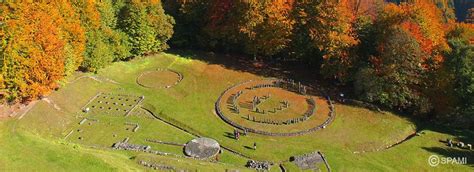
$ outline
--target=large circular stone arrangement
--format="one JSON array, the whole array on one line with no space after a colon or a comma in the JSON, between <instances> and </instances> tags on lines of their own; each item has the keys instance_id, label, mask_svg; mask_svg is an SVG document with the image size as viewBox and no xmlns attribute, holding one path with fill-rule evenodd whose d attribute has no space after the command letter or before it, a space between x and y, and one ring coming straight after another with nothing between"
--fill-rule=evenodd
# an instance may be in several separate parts
<instances>
[{"instance_id":1,"label":"large circular stone arrangement","mask_svg":"<svg viewBox=\"0 0 474 172\"><path fill-rule=\"evenodd\" d=\"M163 69L159 68L159 69L144 72L140 74L137 78L136 83L144 87L151 88L169 88L173 86L178 84L183 78L182 74L173 70L167 69Z\"/></svg>"},{"instance_id":2,"label":"large circular stone arrangement","mask_svg":"<svg viewBox=\"0 0 474 172\"><path fill-rule=\"evenodd\" d=\"M265 80L249 81L232 86L222 93L216 102L215 109L220 118L229 124L240 129L259 134L275 136L292 136L299 135L318 130L324 128L331 123L335 116L332 103L328 97L322 97L309 94L311 89L292 80L269 79Z\"/></svg>"},{"instance_id":3,"label":"large circular stone arrangement","mask_svg":"<svg viewBox=\"0 0 474 172\"><path fill-rule=\"evenodd\" d=\"M194 158L203 159L209 158L214 156L218 154L220 150L220 146L218 142L215 140L208 138L200 137L202 138L197 138L192 140L187 143L184 149L186 155Z\"/></svg>"}]
</instances>

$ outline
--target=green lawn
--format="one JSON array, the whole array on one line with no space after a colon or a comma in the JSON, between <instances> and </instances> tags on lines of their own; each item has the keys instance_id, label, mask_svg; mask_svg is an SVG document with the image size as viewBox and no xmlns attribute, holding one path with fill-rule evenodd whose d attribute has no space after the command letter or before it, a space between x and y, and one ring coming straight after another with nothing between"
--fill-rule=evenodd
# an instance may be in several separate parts
<instances>
[{"instance_id":1,"label":"green lawn","mask_svg":"<svg viewBox=\"0 0 474 172\"><path fill-rule=\"evenodd\" d=\"M223 171L227 169L244 168L246 159L225 150L218 163L165 156L160 156L134 152L109 150L110 144L129 136L132 143L143 144L150 144L154 150L182 155L182 148L166 145L154 144L144 141L146 138L182 143L189 141L193 136L159 120L147 117L146 113L126 117L118 115L88 114L81 112L81 108L99 92L122 94L145 95L144 104L156 115L166 116L172 123L180 124L197 134L215 139L223 146L230 148L254 159L271 161L277 163L288 160L290 156L321 150L326 155L332 169L336 171L397 171L411 169L418 171L447 170L458 171L473 171L472 165L441 165L435 168L428 166L428 158L431 154L444 155L464 155L472 157L472 153L460 150L449 150L439 141L453 136L445 134L444 130L426 130L424 134L387 150L373 151L398 142L414 132L416 125L409 120L389 112L383 113L374 112L363 108L339 104L335 105L336 117L333 123L323 130L294 137L274 137L250 134L237 141L229 137L234 128L223 121L214 113L214 103L223 90L237 83L264 78L251 73L233 70L217 64L208 64L204 61L194 60L170 54L161 54L149 57L136 59L128 62L118 62L102 70L96 75L79 73L66 84L48 97L54 105L41 100L21 119L11 119L0 124L0 169L37 169L41 171L78 169L89 171L144 169L135 162L141 159L172 165L180 168L193 169L197 168L203 171ZM135 82L140 73L158 68L169 68L183 74L184 79L177 85L167 89L142 87ZM126 129L125 122L140 123L140 128L136 133ZM85 117L99 119L98 123L77 124ZM296 169L291 163L285 161L284 166L290 169ZM258 145L257 150L248 149L255 141ZM473 132L464 132L467 138L473 138ZM66 140L62 140L71 130L75 131ZM276 165L272 170L279 170ZM363 153L353 153L367 151Z\"/></svg>"},{"instance_id":2,"label":"green lawn","mask_svg":"<svg viewBox=\"0 0 474 172\"><path fill-rule=\"evenodd\" d=\"M136 170L140 168L138 165L129 162L128 157L118 153L96 149L91 149L75 144L66 142L59 139L46 139L29 132L17 130L17 121L5 121L0 123L0 147L0 171L16 171L20 170L25 171L96 171Z\"/></svg>"}]
</instances>

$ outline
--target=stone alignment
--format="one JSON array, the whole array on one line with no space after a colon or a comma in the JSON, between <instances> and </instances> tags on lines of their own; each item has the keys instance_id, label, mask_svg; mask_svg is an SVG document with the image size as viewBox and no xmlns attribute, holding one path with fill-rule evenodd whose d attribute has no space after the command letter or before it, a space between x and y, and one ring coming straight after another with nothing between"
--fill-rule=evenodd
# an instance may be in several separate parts
<instances>
[{"instance_id":1,"label":"stone alignment","mask_svg":"<svg viewBox=\"0 0 474 172\"><path fill-rule=\"evenodd\" d=\"M314 100L311 98L307 98L308 105L309 105L308 109L302 116L295 118L284 120L283 121L268 119L259 119L251 118L249 114L247 117L247 120L250 120L254 122L269 124L276 125L287 125L294 124L305 121L306 120L310 118L314 113L314 111L316 107ZM284 109L288 108L289 104L288 106L289 103L285 102L284 105L277 108L272 112L275 113L278 111L284 110Z\"/></svg>"},{"instance_id":2,"label":"stone alignment","mask_svg":"<svg viewBox=\"0 0 474 172\"><path fill-rule=\"evenodd\" d=\"M298 131L286 132L277 132L265 131L242 125L239 123L228 118L227 115L234 115L232 114L225 114L221 107L226 104L229 110L236 115L242 114L242 110L239 108L247 108L263 115L274 115L270 113L283 109L283 107L277 107L273 110L267 111L259 109L258 105L271 96L271 95L260 97L256 97L249 103L246 104L238 101L239 97L249 91L264 88L277 88L296 93L302 96L307 96L306 102L308 105L307 111L299 117L290 119L283 121L274 120L269 116L269 118L261 118L259 119L252 115L245 114L241 117L252 122L273 125L296 125L307 120L315 113L316 105L315 101L310 96L306 95L308 92L308 88L300 83L297 83L293 80L271 79L266 80L252 81L253 80L237 84L227 89L220 95L215 104L215 110L217 115L227 123L237 128L242 130L259 134L274 136L295 136L322 129L324 128L332 122L335 116L333 103L328 96L326 96L327 104L329 111L328 118L320 124L318 124L311 128ZM288 108L292 103L285 100L283 104L285 108ZM223 97L227 97L226 101L221 100ZM237 89L240 87L245 87L245 89Z\"/></svg>"},{"instance_id":3,"label":"stone alignment","mask_svg":"<svg viewBox=\"0 0 474 172\"><path fill-rule=\"evenodd\" d=\"M122 115L127 116L144 100L145 96L140 96L124 94L101 93L99 93L91 99L87 104L82 107L83 113L89 113L102 115L107 114ZM86 111L83 109L89 109Z\"/></svg>"},{"instance_id":4,"label":"stone alignment","mask_svg":"<svg viewBox=\"0 0 474 172\"><path fill-rule=\"evenodd\" d=\"M138 163L139 164L146 167L156 170L161 170L172 171L176 171L176 168L172 166L161 164L140 160Z\"/></svg>"},{"instance_id":5,"label":"stone alignment","mask_svg":"<svg viewBox=\"0 0 474 172\"><path fill-rule=\"evenodd\" d=\"M137 123L125 122L125 125L133 126L132 132L136 132L139 128L141 126Z\"/></svg>"}]
</instances>

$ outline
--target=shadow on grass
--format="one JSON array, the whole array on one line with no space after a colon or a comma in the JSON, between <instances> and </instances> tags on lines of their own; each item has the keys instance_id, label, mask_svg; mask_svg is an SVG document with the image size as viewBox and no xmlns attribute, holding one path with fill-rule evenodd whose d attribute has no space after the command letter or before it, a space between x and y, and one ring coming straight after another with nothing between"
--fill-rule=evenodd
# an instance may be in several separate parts
<instances>
[{"instance_id":1,"label":"shadow on grass","mask_svg":"<svg viewBox=\"0 0 474 172\"><path fill-rule=\"evenodd\" d=\"M456 164L456 162L462 164L457 164L460 165L465 165L470 167L474 167L474 151L465 149L455 148L445 147L447 148L435 147L423 147L423 149L440 155L445 158L449 158L453 160L450 161L446 163L452 164L450 163ZM463 164L462 162L466 163L467 164ZM454 160L455 160L457 161L453 161Z\"/></svg>"},{"instance_id":2,"label":"shadow on grass","mask_svg":"<svg viewBox=\"0 0 474 172\"><path fill-rule=\"evenodd\" d=\"M229 132L223 132L225 133L224 136L231 139L235 139L234 134Z\"/></svg>"},{"instance_id":3,"label":"shadow on grass","mask_svg":"<svg viewBox=\"0 0 474 172\"><path fill-rule=\"evenodd\" d=\"M474 150L468 150L467 146L464 148L455 147L458 142L462 142L468 144L474 145L474 131L465 129L457 129L435 125L429 122L420 122L416 124L419 129L428 130L432 131L451 135L452 136L438 140L441 146L437 147L421 147L425 150L442 156L448 158L463 158L463 157L467 158L467 164L459 164L462 165L466 165L470 167L474 167ZM448 138L449 139L453 140L454 147L448 147L447 142Z\"/></svg>"},{"instance_id":4,"label":"shadow on grass","mask_svg":"<svg viewBox=\"0 0 474 172\"><path fill-rule=\"evenodd\" d=\"M313 65L299 61L275 60L267 59L254 62L252 58L241 55L229 54L222 54L202 51L173 49L168 51L170 53L179 55L185 58L188 58L203 61L209 64L219 65L231 70L250 73L264 77L287 78L293 79L313 88L319 88L332 98L337 99L339 93L343 92L348 98L353 97L352 93L353 91L351 87L342 87L335 81L322 78L319 72L317 65ZM436 121L415 117L401 112L391 111L395 114L412 122L416 126L416 131L428 130L451 135L453 136L449 139L458 140L467 143L474 144L474 131L470 130L458 130L436 124ZM453 152L456 153L456 150L448 151L444 151L445 149L441 147L435 147L425 148L425 150L445 156L450 156ZM338 102L339 103L355 107L359 107L356 105ZM233 138L233 135L226 134L225 137ZM243 146L248 149L254 149L250 146ZM471 162L474 162L474 158L470 158Z\"/></svg>"},{"instance_id":5,"label":"shadow on grass","mask_svg":"<svg viewBox=\"0 0 474 172\"><path fill-rule=\"evenodd\" d=\"M252 150L253 150L255 149L249 146L244 146L244 148Z\"/></svg>"},{"instance_id":6,"label":"shadow on grass","mask_svg":"<svg viewBox=\"0 0 474 172\"><path fill-rule=\"evenodd\" d=\"M293 61L268 59L255 61L251 58L243 55L229 54L222 54L202 51L190 50L173 49L168 51L168 53L176 54L182 57L192 59L203 61L209 64L213 64L220 65L228 69L243 72L248 72L257 75L265 77L286 78L290 78L301 82L306 85L321 84L314 79L321 80L321 76L319 75L318 68L312 66L307 63L299 61L291 60Z\"/></svg>"}]
</instances>

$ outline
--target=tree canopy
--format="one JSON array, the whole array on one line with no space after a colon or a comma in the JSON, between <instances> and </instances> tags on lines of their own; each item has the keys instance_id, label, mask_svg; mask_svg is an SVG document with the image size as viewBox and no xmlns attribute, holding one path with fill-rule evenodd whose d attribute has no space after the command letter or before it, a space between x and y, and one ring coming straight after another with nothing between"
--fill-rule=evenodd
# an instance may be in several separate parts
<instances>
[{"instance_id":1,"label":"tree canopy","mask_svg":"<svg viewBox=\"0 0 474 172\"><path fill-rule=\"evenodd\" d=\"M455 118L456 123L472 117L474 100L472 100L472 45L474 41L474 25L456 21L457 13L454 8L460 4L451 0L396 0L383 0L297 1L291 0L255 1L211 0L175 1L104 0L100 1L87 0L81 1L58 0L49 2L0 3L0 87L3 101L26 101L36 99L59 87L58 83L77 70L96 72L113 62L162 51L170 47L238 53L250 56L249 60L290 59L308 64L307 68L334 85L350 88L355 98L389 108L421 116L433 116L437 118ZM471 22L472 10L467 9L466 22Z\"/></svg>"},{"instance_id":2,"label":"tree canopy","mask_svg":"<svg viewBox=\"0 0 474 172\"><path fill-rule=\"evenodd\" d=\"M116 2L111 0L97 1L88 0L84 1L76 1L60 0L48 2L23 2L19 3L11 2L0 3L0 35L1 45L0 50L1 54L0 89L2 89L2 100L15 101L26 101L35 99L46 94L51 90L59 87L58 83L66 76L70 75L79 68L88 71L96 72L114 61L122 60L132 56L161 51L167 49L166 42L171 36L174 20L169 16L165 14L159 2L144 3L137 1ZM134 6L136 14L145 14L143 18L126 18L132 27L134 23L145 23L151 32L150 38L152 42L141 42L138 46L136 40L141 40L144 34L130 34L128 27L119 27L118 23L125 19L119 17L120 12L130 6ZM152 47L144 49L140 47Z\"/></svg>"}]
</instances>

